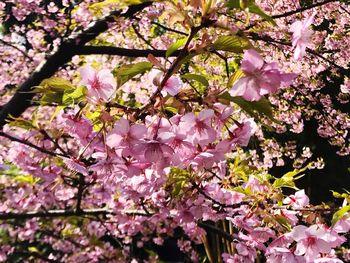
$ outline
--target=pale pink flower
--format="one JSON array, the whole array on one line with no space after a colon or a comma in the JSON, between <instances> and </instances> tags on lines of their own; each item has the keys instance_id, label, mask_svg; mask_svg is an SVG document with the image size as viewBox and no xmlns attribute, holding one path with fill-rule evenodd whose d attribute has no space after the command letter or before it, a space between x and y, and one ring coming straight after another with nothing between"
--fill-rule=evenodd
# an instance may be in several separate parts
<instances>
[{"instance_id":1,"label":"pale pink flower","mask_svg":"<svg viewBox=\"0 0 350 263\"><path fill-rule=\"evenodd\" d=\"M293 206L295 208L301 208L306 206L309 205L309 199L304 190L300 190L294 193L296 194L292 195L291 195L283 200L283 203L289 205Z\"/></svg>"},{"instance_id":2,"label":"pale pink flower","mask_svg":"<svg viewBox=\"0 0 350 263\"><path fill-rule=\"evenodd\" d=\"M241 68L245 75L245 76L241 78L235 82L232 88L229 92L231 96L242 96L245 100L252 101L256 101L260 100L261 96L271 93L276 92L280 87L283 82L286 85L290 84L294 79L297 75L293 73L281 73L278 67L277 63L265 63L262 57L253 49L248 49L250 50L245 51L241 65Z\"/></svg>"},{"instance_id":3,"label":"pale pink flower","mask_svg":"<svg viewBox=\"0 0 350 263\"><path fill-rule=\"evenodd\" d=\"M178 94L183 84L183 83L180 77L176 76L173 76L169 78L165 84L161 92L163 96L166 96L167 93L172 96L174 96Z\"/></svg>"},{"instance_id":4,"label":"pale pink flower","mask_svg":"<svg viewBox=\"0 0 350 263\"><path fill-rule=\"evenodd\" d=\"M337 221L333 228L333 230L337 232L338 233L346 233L350 231L350 214L348 213L341 218Z\"/></svg>"},{"instance_id":5,"label":"pale pink flower","mask_svg":"<svg viewBox=\"0 0 350 263\"><path fill-rule=\"evenodd\" d=\"M113 129L107 134L106 141L106 145L112 148L122 149L122 155L126 156L131 154L133 148L145 135L147 131L146 126L139 124L130 125L128 120L124 118L120 118L115 124Z\"/></svg>"},{"instance_id":6,"label":"pale pink flower","mask_svg":"<svg viewBox=\"0 0 350 263\"><path fill-rule=\"evenodd\" d=\"M329 242L326 230L318 225L313 225L309 227L303 225L299 225L294 227L291 233L287 234L297 242L296 250L295 251L295 255L304 255L305 259L309 262L313 262L318 257L319 253L330 253L333 245L332 242Z\"/></svg>"},{"instance_id":7,"label":"pale pink flower","mask_svg":"<svg viewBox=\"0 0 350 263\"><path fill-rule=\"evenodd\" d=\"M170 134L169 136L157 137L153 139L145 139L139 144L134 147L135 152L139 153L138 154L137 158L142 159L140 160L145 160L148 162L155 163L164 161L165 159L169 160L173 158L174 156L174 150L167 144L172 139Z\"/></svg>"},{"instance_id":8,"label":"pale pink flower","mask_svg":"<svg viewBox=\"0 0 350 263\"><path fill-rule=\"evenodd\" d=\"M197 116L192 112L187 114L182 117L179 125L180 129L187 133L187 134L191 139L194 144L198 144L204 146L212 142L216 139L217 133L211 126L211 120L214 115L214 111L211 109L207 109L200 112Z\"/></svg>"},{"instance_id":9,"label":"pale pink flower","mask_svg":"<svg viewBox=\"0 0 350 263\"><path fill-rule=\"evenodd\" d=\"M257 129L257 125L252 117L244 121L245 122L239 125L237 122L230 130L233 134L234 138L230 141L240 146L247 146L249 142L251 136L255 133Z\"/></svg>"},{"instance_id":10,"label":"pale pink flower","mask_svg":"<svg viewBox=\"0 0 350 263\"><path fill-rule=\"evenodd\" d=\"M294 58L297 60L301 59L304 56L306 48L309 45L310 41L313 31L309 28L313 22L314 17L316 13L315 13L309 17L306 18L302 21L297 21L292 24L289 31L293 32L292 40L292 44L295 49L294 54Z\"/></svg>"},{"instance_id":11,"label":"pale pink flower","mask_svg":"<svg viewBox=\"0 0 350 263\"><path fill-rule=\"evenodd\" d=\"M98 71L91 67L87 65L80 69L81 80L81 84L86 86L88 91L87 92L87 96L90 101L95 104L100 103L108 102L110 100L116 89L116 82L113 76L110 71L105 69Z\"/></svg>"},{"instance_id":12,"label":"pale pink flower","mask_svg":"<svg viewBox=\"0 0 350 263\"><path fill-rule=\"evenodd\" d=\"M283 247L271 247L270 249L269 247L266 253L267 262L274 263L305 263L305 259L301 256L295 255L287 248Z\"/></svg>"}]
</instances>

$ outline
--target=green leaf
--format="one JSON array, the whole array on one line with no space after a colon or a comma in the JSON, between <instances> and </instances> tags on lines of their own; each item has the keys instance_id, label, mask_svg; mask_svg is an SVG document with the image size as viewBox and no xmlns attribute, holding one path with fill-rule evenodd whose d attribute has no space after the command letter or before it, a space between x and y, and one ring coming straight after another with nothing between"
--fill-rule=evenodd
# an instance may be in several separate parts
<instances>
[{"instance_id":1,"label":"green leaf","mask_svg":"<svg viewBox=\"0 0 350 263\"><path fill-rule=\"evenodd\" d=\"M53 114L50 119L50 123L51 123L59 112L67 106L57 106L54 113Z\"/></svg>"},{"instance_id":2,"label":"green leaf","mask_svg":"<svg viewBox=\"0 0 350 263\"><path fill-rule=\"evenodd\" d=\"M202 75L194 74L186 73L188 74L186 74L179 76L183 79L190 80L194 80L200 83L204 86L206 87L209 86L209 83L207 79L203 76Z\"/></svg>"},{"instance_id":3,"label":"green leaf","mask_svg":"<svg viewBox=\"0 0 350 263\"><path fill-rule=\"evenodd\" d=\"M332 218L331 225L332 223L332 227L347 213L350 209L350 205L348 205L343 207L335 213L334 214Z\"/></svg>"},{"instance_id":4,"label":"green leaf","mask_svg":"<svg viewBox=\"0 0 350 263\"><path fill-rule=\"evenodd\" d=\"M169 57L171 55L180 48L184 46L187 40L187 38L183 38L176 41L176 42L171 45L170 46L167 50L166 53L166 57Z\"/></svg>"},{"instance_id":5,"label":"green leaf","mask_svg":"<svg viewBox=\"0 0 350 263\"><path fill-rule=\"evenodd\" d=\"M240 69L239 69L235 71L230 77L228 81L228 83L227 87L230 89L234 84L234 83L242 77L244 76L244 72Z\"/></svg>"},{"instance_id":6,"label":"green leaf","mask_svg":"<svg viewBox=\"0 0 350 263\"><path fill-rule=\"evenodd\" d=\"M43 94L49 93L53 93L62 92L62 93L67 90L70 90L75 89L75 86L68 81L62 78L56 77L52 77L47 79L46 79L41 82L38 88L40 90L37 92L45 93Z\"/></svg>"},{"instance_id":7,"label":"green leaf","mask_svg":"<svg viewBox=\"0 0 350 263\"><path fill-rule=\"evenodd\" d=\"M139 74L142 74L148 71L152 68L152 63L148 62L141 62L134 64L124 65L119 68L114 70L116 76L118 81L118 87L119 87L131 79Z\"/></svg>"},{"instance_id":8,"label":"green leaf","mask_svg":"<svg viewBox=\"0 0 350 263\"><path fill-rule=\"evenodd\" d=\"M240 5L240 1L238 0L229 0L227 3L227 7L230 8L232 8L241 9Z\"/></svg>"},{"instance_id":9,"label":"green leaf","mask_svg":"<svg viewBox=\"0 0 350 263\"><path fill-rule=\"evenodd\" d=\"M15 117L10 117L9 124L11 126L18 127L22 128L26 130L37 129L37 125L36 127L33 123L33 121L25 119L20 117L14 118Z\"/></svg>"},{"instance_id":10,"label":"green leaf","mask_svg":"<svg viewBox=\"0 0 350 263\"><path fill-rule=\"evenodd\" d=\"M277 123L280 123L273 116L273 112L272 107L270 103L265 97L260 97L262 98L258 101L254 101L250 102L245 100L241 97L233 97L227 92L226 92L221 95L218 97L232 102L236 104L253 117L258 118L259 118L259 115L265 116L269 118L271 120Z\"/></svg>"},{"instance_id":11,"label":"green leaf","mask_svg":"<svg viewBox=\"0 0 350 263\"><path fill-rule=\"evenodd\" d=\"M247 11L247 12L256 14L263 18L265 20L270 22L274 25L277 25L273 18L265 13L258 5L257 6L254 0L240 0L229 0L227 3L227 7L231 9L238 9Z\"/></svg>"},{"instance_id":12,"label":"green leaf","mask_svg":"<svg viewBox=\"0 0 350 263\"><path fill-rule=\"evenodd\" d=\"M47 93L42 96L40 100L40 104L43 105L47 105L55 103L60 105L61 103L62 105L62 100L63 94L62 92L59 92L55 93Z\"/></svg>"},{"instance_id":13,"label":"green leaf","mask_svg":"<svg viewBox=\"0 0 350 263\"><path fill-rule=\"evenodd\" d=\"M277 188L285 187L292 188L298 190L298 188L296 187L294 182L304 176L304 174L300 175L299 174L303 173L304 171L308 169L309 166L306 166L300 169L296 169L285 174L280 178L278 178L274 181L273 186ZM298 174L300 176L297 176Z\"/></svg>"},{"instance_id":14,"label":"green leaf","mask_svg":"<svg viewBox=\"0 0 350 263\"><path fill-rule=\"evenodd\" d=\"M62 98L62 102L64 105L68 105L77 103L84 99L85 95L85 87L81 86L72 90L66 90L63 95Z\"/></svg>"},{"instance_id":15,"label":"green leaf","mask_svg":"<svg viewBox=\"0 0 350 263\"><path fill-rule=\"evenodd\" d=\"M286 217L278 215L277 215L273 217L277 223L278 223L288 231L291 231L291 226L289 221Z\"/></svg>"},{"instance_id":16,"label":"green leaf","mask_svg":"<svg viewBox=\"0 0 350 263\"><path fill-rule=\"evenodd\" d=\"M57 103L58 105L62 105L62 101L64 94L74 92L77 88L71 83L69 81L62 78L56 77L52 77L47 79L46 79L41 82L40 85L35 87L32 92L40 93L44 94L43 95L40 100L40 104L42 105L46 105L54 103Z\"/></svg>"},{"instance_id":17,"label":"green leaf","mask_svg":"<svg viewBox=\"0 0 350 263\"><path fill-rule=\"evenodd\" d=\"M213 43L212 48L215 50L230 51L228 52L242 53L246 49L252 48L252 46L249 41L241 37L237 36L221 36Z\"/></svg>"},{"instance_id":18,"label":"green leaf","mask_svg":"<svg viewBox=\"0 0 350 263\"><path fill-rule=\"evenodd\" d=\"M259 6L258 6L254 3L253 3L248 6L248 11L251 13L257 14L258 15L267 21L271 22L272 24L276 26L277 25L273 18L265 13L265 12L261 10Z\"/></svg>"},{"instance_id":19,"label":"green leaf","mask_svg":"<svg viewBox=\"0 0 350 263\"><path fill-rule=\"evenodd\" d=\"M14 177L14 180L20 183L26 183L24 184L34 185L37 181L41 180L39 178L35 178L31 175L18 175Z\"/></svg>"}]
</instances>

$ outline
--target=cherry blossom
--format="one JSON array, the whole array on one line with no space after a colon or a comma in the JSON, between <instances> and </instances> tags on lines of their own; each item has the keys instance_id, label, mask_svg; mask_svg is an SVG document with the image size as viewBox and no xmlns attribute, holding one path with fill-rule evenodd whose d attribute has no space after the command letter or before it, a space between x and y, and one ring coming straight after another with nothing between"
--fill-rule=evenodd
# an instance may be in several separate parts
<instances>
[{"instance_id":1,"label":"cherry blossom","mask_svg":"<svg viewBox=\"0 0 350 263\"><path fill-rule=\"evenodd\" d=\"M290 31L293 32L292 43L292 44L295 49L294 53L294 57L296 60L300 60L305 54L306 47L309 45L311 37L313 32L310 28L313 22L316 13L313 13L312 15L306 18L302 21L297 21L293 23L290 27Z\"/></svg>"},{"instance_id":2,"label":"cherry blossom","mask_svg":"<svg viewBox=\"0 0 350 263\"><path fill-rule=\"evenodd\" d=\"M86 86L88 91L87 90L87 95L90 100L94 103L107 102L111 99L112 96L115 92L116 86L116 82L113 76L109 71L105 69L97 71L90 66L86 65L80 69L81 80L81 84Z\"/></svg>"},{"instance_id":3,"label":"cherry blossom","mask_svg":"<svg viewBox=\"0 0 350 263\"><path fill-rule=\"evenodd\" d=\"M229 91L231 96L241 96L245 99L249 101L256 101L260 99L264 95L271 93L275 93L280 87L283 82L286 85L290 84L297 75L293 73L281 73L276 63L268 63L264 62L263 58L258 54L258 52L252 49L248 49L250 50L245 51L241 65L241 68L245 75L245 76L236 81L233 86Z\"/></svg>"}]
</instances>

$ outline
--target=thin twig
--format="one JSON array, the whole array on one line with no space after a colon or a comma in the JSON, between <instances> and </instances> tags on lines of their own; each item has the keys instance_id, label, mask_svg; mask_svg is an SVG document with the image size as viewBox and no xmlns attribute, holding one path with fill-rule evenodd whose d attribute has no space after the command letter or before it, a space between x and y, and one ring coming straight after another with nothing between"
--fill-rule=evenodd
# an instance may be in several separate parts
<instances>
[{"instance_id":1,"label":"thin twig","mask_svg":"<svg viewBox=\"0 0 350 263\"><path fill-rule=\"evenodd\" d=\"M11 43L4 40L0 38L0 42L3 43L3 44L15 49L18 51L25 57L31 61L33 61L33 58L31 57L25 52Z\"/></svg>"},{"instance_id":2,"label":"thin twig","mask_svg":"<svg viewBox=\"0 0 350 263\"><path fill-rule=\"evenodd\" d=\"M52 152L50 151L33 144L32 143L22 139L12 136L1 131L0 132L0 136L4 137L12 141L18 142L22 144L26 145L39 151L46 154L53 156L55 156L69 157L65 154L58 153Z\"/></svg>"}]
</instances>

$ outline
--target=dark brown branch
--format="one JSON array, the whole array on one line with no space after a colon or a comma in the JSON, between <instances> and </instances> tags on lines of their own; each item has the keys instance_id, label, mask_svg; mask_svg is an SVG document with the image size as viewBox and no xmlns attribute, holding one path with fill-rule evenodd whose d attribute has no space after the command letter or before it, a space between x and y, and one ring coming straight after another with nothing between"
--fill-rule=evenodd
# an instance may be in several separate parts
<instances>
[{"instance_id":1,"label":"dark brown branch","mask_svg":"<svg viewBox=\"0 0 350 263\"><path fill-rule=\"evenodd\" d=\"M94 39L100 34L109 28L109 23L114 22L116 17L130 18L135 14L151 4L150 2L129 7L127 11L123 14L121 10L114 11L104 18L96 22L91 26L76 36L70 38L63 42L60 46L46 61L43 65L38 67L28 79L20 86L15 94L7 104L2 109L0 113L0 128L5 124L9 115L16 117L20 116L31 104L31 100L35 95L35 93L31 92L34 86L38 86L44 78L48 78L55 74L59 68L70 61L74 55L78 54L80 49L84 47L85 44Z\"/></svg>"},{"instance_id":2,"label":"dark brown branch","mask_svg":"<svg viewBox=\"0 0 350 263\"><path fill-rule=\"evenodd\" d=\"M32 143L16 137L12 136L1 131L0 132L0 136L4 137L12 141L18 142L22 144L26 145L43 153L47 154L51 156L57 156L68 157L67 155L53 152L50 151L33 144Z\"/></svg>"},{"instance_id":3,"label":"dark brown branch","mask_svg":"<svg viewBox=\"0 0 350 263\"><path fill-rule=\"evenodd\" d=\"M295 10L289 11L282 14L274 15L271 16L271 18L276 19L290 16L316 7L319 7L326 4L334 2L338 2L338 0L324 0L326 1L316 3L303 7L299 8ZM251 28L256 26L259 23L254 23L244 28L247 30ZM261 21L266 21L266 19L262 19Z\"/></svg>"},{"instance_id":4,"label":"dark brown branch","mask_svg":"<svg viewBox=\"0 0 350 263\"><path fill-rule=\"evenodd\" d=\"M165 57L166 55L166 50L162 50L140 49L129 49L116 47L108 46L85 46L80 49L77 53L77 54L82 55L113 55L129 57L146 57L150 54L151 54L156 57ZM179 50L170 55L170 56L174 57L179 55Z\"/></svg>"},{"instance_id":5,"label":"dark brown branch","mask_svg":"<svg viewBox=\"0 0 350 263\"><path fill-rule=\"evenodd\" d=\"M79 212L81 211L81 203L82 201L85 188L85 181L84 176L83 174L79 174L78 188L76 206L76 211Z\"/></svg>"},{"instance_id":6,"label":"dark brown branch","mask_svg":"<svg viewBox=\"0 0 350 263\"><path fill-rule=\"evenodd\" d=\"M327 0L320 2L316 3L303 7L281 14L277 15L272 15L271 17L275 19L289 16L305 11L310 9L324 5L330 3L334 2L338 2L338 0Z\"/></svg>"},{"instance_id":7,"label":"dark brown branch","mask_svg":"<svg viewBox=\"0 0 350 263\"><path fill-rule=\"evenodd\" d=\"M325 61L335 68L339 70L344 75L349 77L350 75L350 71L345 68L341 66L340 66L331 60L325 57L319 53L309 48L306 48L306 52L321 59ZM292 47L292 44L288 42L279 40L272 39L270 36L259 36L258 34L252 33L250 35L253 40L258 40L263 41L267 43L273 43L286 46Z\"/></svg>"},{"instance_id":8,"label":"dark brown branch","mask_svg":"<svg viewBox=\"0 0 350 263\"><path fill-rule=\"evenodd\" d=\"M61 151L61 153L65 155L65 156L69 156L69 154L61 147L57 141L58 140L55 140L48 134L46 130L41 129L40 132L41 133L44 135L45 139L47 139L51 141L55 146L55 147Z\"/></svg>"},{"instance_id":9,"label":"dark brown branch","mask_svg":"<svg viewBox=\"0 0 350 263\"><path fill-rule=\"evenodd\" d=\"M154 50L156 49L151 43L151 42L144 37L139 31L138 26L136 24L132 24L132 27L134 31L137 36L138 37L142 40L150 47Z\"/></svg>"},{"instance_id":10,"label":"dark brown branch","mask_svg":"<svg viewBox=\"0 0 350 263\"><path fill-rule=\"evenodd\" d=\"M11 43L5 41L1 39L0 38L0 43L4 43L3 44L8 46L12 48L17 50L18 51L25 57L31 61L33 61L33 58L31 57L25 52Z\"/></svg>"},{"instance_id":11,"label":"dark brown branch","mask_svg":"<svg viewBox=\"0 0 350 263\"><path fill-rule=\"evenodd\" d=\"M93 209L82 209L78 211L76 210L55 210L41 211L39 212L35 211L20 213L21 212L0 213L0 220L26 219L39 218L54 218L59 217L82 216L90 216L109 215L113 215L114 213L113 211L108 209L102 208L97 208ZM129 210L124 212L125 214L135 216L149 216L144 212L136 210Z\"/></svg>"},{"instance_id":12,"label":"dark brown branch","mask_svg":"<svg viewBox=\"0 0 350 263\"><path fill-rule=\"evenodd\" d=\"M85 209L87 210L82 210L78 211L74 210L53 210L38 212L13 213L0 213L0 220L21 219L42 218L68 217L71 216L80 216L93 215L91 216L99 215L103 215L112 214L114 213L110 210L104 209Z\"/></svg>"}]
</instances>

